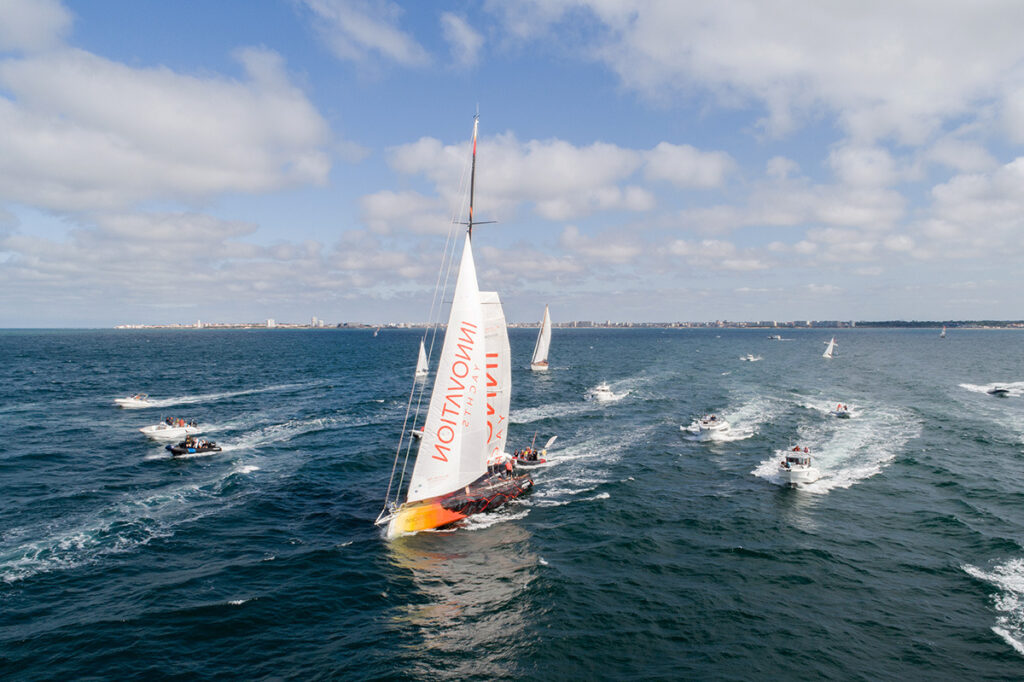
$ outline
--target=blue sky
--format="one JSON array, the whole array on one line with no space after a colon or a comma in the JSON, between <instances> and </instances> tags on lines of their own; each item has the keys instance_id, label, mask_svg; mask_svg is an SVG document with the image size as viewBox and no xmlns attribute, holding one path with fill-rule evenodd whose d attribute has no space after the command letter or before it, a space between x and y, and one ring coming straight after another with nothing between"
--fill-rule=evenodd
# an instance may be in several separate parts
<instances>
[{"instance_id":1,"label":"blue sky","mask_svg":"<svg viewBox=\"0 0 1024 682\"><path fill-rule=\"evenodd\" d=\"M546 302L556 320L1019 319L1024 248L1024 4L1017 2L705 2L580 0L452 2L300 0L215 2L0 0L0 327L52 327L208 321L425 321L450 219L458 213L474 112L481 111L476 218L499 221L480 228L474 241L481 286L499 290L511 321L538 320Z\"/></svg>"}]
</instances>

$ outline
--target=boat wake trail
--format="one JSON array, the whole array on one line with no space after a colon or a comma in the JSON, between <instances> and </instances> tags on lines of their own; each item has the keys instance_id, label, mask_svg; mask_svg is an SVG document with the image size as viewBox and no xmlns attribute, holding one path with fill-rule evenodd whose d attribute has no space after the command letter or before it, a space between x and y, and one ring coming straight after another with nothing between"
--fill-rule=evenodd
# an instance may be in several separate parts
<instances>
[{"instance_id":1,"label":"boat wake trail","mask_svg":"<svg viewBox=\"0 0 1024 682\"><path fill-rule=\"evenodd\" d=\"M1006 389L1009 397L1019 397L1024 396L1024 382L1016 381L1018 382L996 382L982 385L978 385L966 383L959 384L960 387L972 392L981 393L988 393L995 389Z\"/></svg>"},{"instance_id":2,"label":"boat wake trail","mask_svg":"<svg viewBox=\"0 0 1024 682\"><path fill-rule=\"evenodd\" d=\"M166 488L140 497L125 497L94 513L73 519L54 520L42 527L15 528L6 533L0 546L0 582L14 583L39 574L70 569L94 563L106 556L130 552L157 539L171 536L179 525L193 523L207 516L220 513L234 506L240 498L225 497L222 492L228 479L247 472L232 469L205 483Z\"/></svg>"},{"instance_id":3,"label":"boat wake trail","mask_svg":"<svg viewBox=\"0 0 1024 682\"><path fill-rule=\"evenodd\" d=\"M574 402L572 403L556 403L530 408L518 409L510 414L510 422L517 424L527 424L545 419L552 419L575 415L594 410L594 404Z\"/></svg>"},{"instance_id":4,"label":"boat wake trail","mask_svg":"<svg viewBox=\"0 0 1024 682\"><path fill-rule=\"evenodd\" d=\"M1019 654L1024 656L1024 559L1015 559L996 566L989 572L970 565L965 565L961 567L966 573L979 580L997 588L999 592L992 597L992 602L997 614L996 625L990 628Z\"/></svg>"},{"instance_id":5,"label":"boat wake trail","mask_svg":"<svg viewBox=\"0 0 1024 682\"><path fill-rule=\"evenodd\" d=\"M305 383L299 383L283 384L245 390L192 395L158 399L149 398L149 408L161 408L213 402L230 398L269 392L279 392L301 390L313 387L324 382L309 382Z\"/></svg>"},{"instance_id":6,"label":"boat wake trail","mask_svg":"<svg viewBox=\"0 0 1024 682\"><path fill-rule=\"evenodd\" d=\"M274 424L260 428L231 442L218 443L224 452L254 449L291 440L299 436L328 429L339 425L348 426L354 420L334 417L320 417L304 420L292 420L279 424Z\"/></svg>"},{"instance_id":7,"label":"boat wake trail","mask_svg":"<svg viewBox=\"0 0 1024 682\"><path fill-rule=\"evenodd\" d=\"M758 433L763 425L772 423L778 415L782 414L784 406L781 402L758 397L749 400L734 408L729 408L716 413L730 423L730 431L723 433L713 433L703 437L699 436L697 424L699 417L695 417L688 426L680 426L684 438L694 441L729 442L747 439Z\"/></svg>"},{"instance_id":8,"label":"boat wake trail","mask_svg":"<svg viewBox=\"0 0 1024 682\"><path fill-rule=\"evenodd\" d=\"M846 488L878 474L894 460L908 441L921 434L921 421L906 410L876 406L856 419L817 421L799 427L796 444L809 447L814 465L820 469L821 477L818 481L800 486L801 490L822 494L837 488ZM785 485L778 473L778 463L781 458L781 450L761 462L751 473L777 485Z\"/></svg>"}]
</instances>

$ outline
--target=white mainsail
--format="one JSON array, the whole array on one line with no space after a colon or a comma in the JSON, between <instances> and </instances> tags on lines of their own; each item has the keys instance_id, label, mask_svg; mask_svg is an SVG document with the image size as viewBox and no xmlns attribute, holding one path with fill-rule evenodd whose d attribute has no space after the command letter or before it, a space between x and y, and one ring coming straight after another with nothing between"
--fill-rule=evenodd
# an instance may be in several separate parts
<instances>
[{"instance_id":1,"label":"white mainsail","mask_svg":"<svg viewBox=\"0 0 1024 682\"><path fill-rule=\"evenodd\" d=\"M486 457L488 460L504 453L507 436L511 391L511 368L510 347L505 318L498 294L494 292L481 292L480 297L483 314L485 331L484 335L486 368L485 377L487 428Z\"/></svg>"},{"instance_id":2,"label":"white mainsail","mask_svg":"<svg viewBox=\"0 0 1024 682\"><path fill-rule=\"evenodd\" d=\"M485 358L484 319L469 236L466 238L447 328L438 364L423 433L409 486L408 503L448 493L467 485L486 472L487 404L483 398Z\"/></svg>"},{"instance_id":3,"label":"white mainsail","mask_svg":"<svg viewBox=\"0 0 1024 682\"><path fill-rule=\"evenodd\" d=\"M536 342L531 364L531 369L537 371L544 371L548 369L548 358L551 335L551 321L549 312L549 308L546 304L542 324Z\"/></svg>"},{"instance_id":4,"label":"white mainsail","mask_svg":"<svg viewBox=\"0 0 1024 682\"><path fill-rule=\"evenodd\" d=\"M415 372L415 377L422 378L427 376L429 369L423 340L422 339L420 344L417 364Z\"/></svg>"},{"instance_id":5,"label":"white mainsail","mask_svg":"<svg viewBox=\"0 0 1024 682\"><path fill-rule=\"evenodd\" d=\"M945 338L946 336L946 326L943 326L940 334L940 338Z\"/></svg>"},{"instance_id":6,"label":"white mainsail","mask_svg":"<svg viewBox=\"0 0 1024 682\"><path fill-rule=\"evenodd\" d=\"M828 343L827 347L822 357L830 359L834 356L833 355L834 348L836 344L835 337L833 337Z\"/></svg>"}]
</instances>

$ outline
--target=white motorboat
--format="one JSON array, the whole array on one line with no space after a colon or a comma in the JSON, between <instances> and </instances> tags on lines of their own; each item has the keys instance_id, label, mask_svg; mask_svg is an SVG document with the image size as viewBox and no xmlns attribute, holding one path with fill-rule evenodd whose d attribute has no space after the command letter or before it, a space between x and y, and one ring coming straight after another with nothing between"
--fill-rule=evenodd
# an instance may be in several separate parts
<instances>
[{"instance_id":1,"label":"white motorboat","mask_svg":"<svg viewBox=\"0 0 1024 682\"><path fill-rule=\"evenodd\" d=\"M813 483L820 478L820 472L812 463L812 458L806 450L795 448L792 450L783 452L783 458L779 465L779 471L781 479L791 486Z\"/></svg>"},{"instance_id":2,"label":"white motorboat","mask_svg":"<svg viewBox=\"0 0 1024 682\"><path fill-rule=\"evenodd\" d=\"M586 398L599 402L606 402L618 399L620 396L613 393L610 387L605 381L590 389L590 390L587 394Z\"/></svg>"},{"instance_id":3,"label":"white motorboat","mask_svg":"<svg viewBox=\"0 0 1024 682\"><path fill-rule=\"evenodd\" d=\"M139 393L128 397L115 399L115 404L122 408L133 409L152 407L153 403L148 399L148 395L143 393Z\"/></svg>"},{"instance_id":4,"label":"white motorboat","mask_svg":"<svg viewBox=\"0 0 1024 682\"><path fill-rule=\"evenodd\" d=\"M781 341L782 339L781 335L775 334L773 335L769 335L768 338L770 340L774 340Z\"/></svg>"},{"instance_id":5,"label":"white motorboat","mask_svg":"<svg viewBox=\"0 0 1024 682\"><path fill-rule=\"evenodd\" d=\"M754 362L762 360L762 356L757 356L748 353L748 354L740 358L741 360L750 362Z\"/></svg>"},{"instance_id":6,"label":"white motorboat","mask_svg":"<svg viewBox=\"0 0 1024 682\"><path fill-rule=\"evenodd\" d=\"M718 435L723 435L729 432L730 428L728 421L713 414L707 414L697 419L691 430L697 434L701 439L711 439Z\"/></svg>"},{"instance_id":7,"label":"white motorboat","mask_svg":"<svg viewBox=\"0 0 1024 682\"><path fill-rule=\"evenodd\" d=\"M835 408L829 412L834 417L847 419L851 417L851 414L847 405L839 403L838 402Z\"/></svg>"},{"instance_id":8,"label":"white motorboat","mask_svg":"<svg viewBox=\"0 0 1024 682\"><path fill-rule=\"evenodd\" d=\"M187 424L180 426L176 424L168 424L162 421L161 423L140 428L139 431L148 437L157 440L181 440L188 436L197 434L201 432L200 427L194 423Z\"/></svg>"}]
</instances>

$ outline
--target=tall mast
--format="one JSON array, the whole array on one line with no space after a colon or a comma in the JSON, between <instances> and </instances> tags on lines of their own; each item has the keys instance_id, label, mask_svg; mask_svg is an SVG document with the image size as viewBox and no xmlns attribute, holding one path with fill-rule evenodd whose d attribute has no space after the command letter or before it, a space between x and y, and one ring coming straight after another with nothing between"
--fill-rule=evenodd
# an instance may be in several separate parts
<instances>
[{"instance_id":1,"label":"tall mast","mask_svg":"<svg viewBox=\"0 0 1024 682\"><path fill-rule=\"evenodd\" d=\"M476 150L479 114L477 113L474 117L473 139L472 148L471 182L469 203L468 236L472 239L474 200L475 178Z\"/></svg>"}]
</instances>

